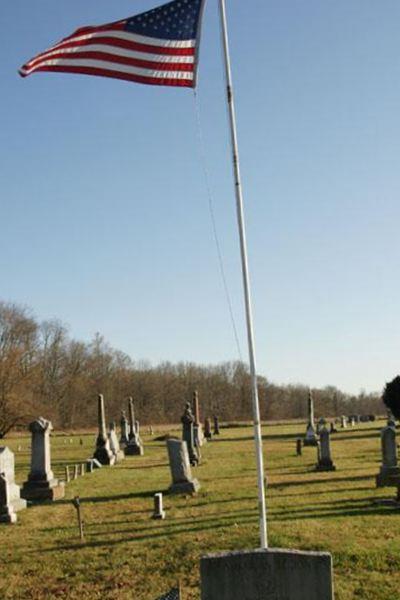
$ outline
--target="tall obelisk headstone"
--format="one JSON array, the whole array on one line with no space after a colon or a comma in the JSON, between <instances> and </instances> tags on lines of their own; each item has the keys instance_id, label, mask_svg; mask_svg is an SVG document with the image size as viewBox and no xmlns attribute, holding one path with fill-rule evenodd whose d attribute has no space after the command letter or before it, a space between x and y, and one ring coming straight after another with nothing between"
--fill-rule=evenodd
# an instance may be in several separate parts
<instances>
[{"instance_id":1,"label":"tall obelisk headstone","mask_svg":"<svg viewBox=\"0 0 400 600\"><path fill-rule=\"evenodd\" d=\"M199 395L196 389L193 394L193 406L194 418L195 418L193 427L194 429L194 440L195 446L200 447L207 441L204 436L201 422L200 417Z\"/></svg>"},{"instance_id":2,"label":"tall obelisk headstone","mask_svg":"<svg viewBox=\"0 0 400 600\"><path fill-rule=\"evenodd\" d=\"M102 394L98 394L98 435L96 441L96 448L93 457L103 465L113 465L115 462L115 456L111 450L110 443L107 433L105 415L104 398Z\"/></svg>"},{"instance_id":3,"label":"tall obelisk headstone","mask_svg":"<svg viewBox=\"0 0 400 600\"><path fill-rule=\"evenodd\" d=\"M120 444L123 448L124 447L128 444L129 440L128 423L128 421L126 417L125 411L122 411L121 416L120 425L121 429Z\"/></svg>"},{"instance_id":4,"label":"tall obelisk headstone","mask_svg":"<svg viewBox=\"0 0 400 600\"><path fill-rule=\"evenodd\" d=\"M27 480L23 485L21 495L24 499L31 500L50 500L54 501L63 498L65 494L64 483L55 478L51 466L50 432L53 428L51 422L41 417L29 425L29 430L32 435L31 462L31 469Z\"/></svg>"},{"instance_id":5,"label":"tall obelisk headstone","mask_svg":"<svg viewBox=\"0 0 400 600\"><path fill-rule=\"evenodd\" d=\"M142 456L144 453L143 445L137 430L135 417L133 397L128 398L129 418L129 441L124 450L126 455L136 455Z\"/></svg>"},{"instance_id":6,"label":"tall obelisk headstone","mask_svg":"<svg viewBox=\"0 0 400 600\"><path fill-rule=\"evenodd\" d=\"M305 437L303 443L306 446L317 446L318 441L315 429L314 410L314 403L312 391L313 390L309 389L308 400L308 423Z\"/></svg>"},{"instance_id":7,"label":"tall obelisk headstone","mask_svg":"<svg viewBox=\"0 0 400 600\"><path fill-rule=\"evenodd\" d=\"M193 466L197 465L199 461L199 456L198 447L195 446L194 433L194 426L195 418L192 412L190 403L186 402L185 411L181 418L182 428L182 438L186 443L189 456L190 464Z\"/></svg>"}]
</instances>

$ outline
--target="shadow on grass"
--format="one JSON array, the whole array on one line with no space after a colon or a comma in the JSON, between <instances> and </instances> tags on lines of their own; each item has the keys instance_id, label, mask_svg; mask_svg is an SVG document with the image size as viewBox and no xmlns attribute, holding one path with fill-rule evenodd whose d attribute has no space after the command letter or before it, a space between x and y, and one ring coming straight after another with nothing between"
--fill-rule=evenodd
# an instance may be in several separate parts
<instances>
[{"instance_id":1,"label":"shadow on grass","mask_svg":"<svg viewBox=\"0 0 400 600\"><path fill-rule=\"evenodd\" d=\"M303 479L300 481L290 481L278 483L279 482L268 484L268 488L272 489L276 488L278 489L293 486L305 486L319 484L326 484L327 481L331 481L336 483L350 481L357 481L374 480L374 475L366 475L343 477L336 477L332 474L335 472L326 472L331 474L330 479L325 478L313 479Z\"/></svg>"},{"instance_id":2,"label":"shadow on grass","mask_svg":"<svg viewBox=\"0 0 400 600\"><path fill-rule=\"evenodd\" d=\"M106 540L92 541L55 546L41 550L41 553L47 553L63 551L75 551L79 549L83 549L99 547L110 547L133 542L138 542L168 537L168 539L182 534L193 533L199 533L203 531L221 529L234 526L238 519L235 513L226 517L222 517L226 522L221 523L221 516L219 516L219 522L215 522L215 518L201 521L196 520L193 525L193 519L187 522L191 527L184 523L170 524L164 527L164 531L154 531L154 527L152 528L153 532L144 534L124 536L115 540ZM258 514L250 515L244 515L241 512L240 524L258 523ZM26 554L36 554L35 550L29 550ZM109 535L113 535L112 531Z\"/></svg>"},{"instance_id":3,"label":"shadow on grass","mask_svg":"<svg viewBox=\"0 0 400 600\"><path fill-rule=\"evenodd\" d=\"M120 500L127 500L137 498L151 498L160 491L159 489L151 491L135 492L125 494L121 494L106 496L89 496L80 495L81 504L90 503L97 503L114 502ZM63 504L71 504L73 499L63 499L55 502L49 503L49 507L50 506L56 507Z\"/></svg>"},{"instance_id":4,"label":"shadow on grass","mask_svg":"<svg viewBox=\"0 0 400 600\"><path fill-rule=\"evenodd\" d=\"M364 486L360 487L356 487L342 488L338 487L333 489L327 488L322 491L320 490L312 492L308 491L309 492L300 493L296 492L296 497L305 496L319 495L323 494L344 493L358 491L362 491L371 490L371 486ZM293 494L292 493L288 494L278 494L272 497L275 499L284 498L286 497L293 498Z\"/></svg>"},{"instance_id":5,"label":"shadow on grass","mask_svg":"<svg viewBox=\"0 0 400 600\"><path fill-rule=\"evenodd\" d=\"M133 465L119 466L118 464L118 469L123 470L131 470L140 469L140 470L144 469L165 467L169 467L169 463L163 462L164 463L145 464L147 465L139 464Z\"/></svg>"}]
</instances>

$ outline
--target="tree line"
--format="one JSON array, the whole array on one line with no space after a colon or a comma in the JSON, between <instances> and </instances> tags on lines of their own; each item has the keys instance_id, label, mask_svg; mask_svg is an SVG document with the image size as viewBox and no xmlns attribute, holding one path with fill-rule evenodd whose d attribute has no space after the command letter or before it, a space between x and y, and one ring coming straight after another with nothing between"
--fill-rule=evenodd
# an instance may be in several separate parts
<instances>
[{"instance_id":1,"label":"tree line","mask_svg":"<svg viewBox=\"0 0 400 600\"><path fill-rule=\"evenodd\" d=\"M57 320L39 322L28 308L0 300L0 439L15 427L25 427L28 422L40 415L52 420L55 427L65 429L93 427L97 424L96 399L98 393L104 393L108 420L117 420L126 405L126 397L134 397L137 416L143 424L178 423L186 402L191 399L194 389L198 390L203 417L218 414L223 421L248 420L252 417L250 376L246 365L235 360L215 365L203 365L182 362L175 364L165 362L155 366L143 361L134 361L126 354L110 346L99 333L88 343L72 339L66 326ZM303 385L275 385L260 375L258 380L261 416L263 420L307 418L308 387ZM342 414L384 413L380 394L347 395L332 385L321 389L313 389L316 416L338 416Z\"/></svg>"}]
</instances>

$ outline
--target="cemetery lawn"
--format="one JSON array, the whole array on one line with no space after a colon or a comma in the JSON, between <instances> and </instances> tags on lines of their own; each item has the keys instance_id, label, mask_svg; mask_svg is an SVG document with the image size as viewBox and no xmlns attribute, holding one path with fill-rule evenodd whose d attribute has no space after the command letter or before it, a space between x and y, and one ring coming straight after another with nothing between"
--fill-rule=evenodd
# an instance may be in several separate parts
<instances>
[{"instance_id":1,"label":"cemetery lawn","mask_svg":"<svg viewBox=\"0 0 400 600\"><path fill-rule=\"evenodd\" d=\"M43 598L154 600L182 580L184 600L199 600L199 558L206 553L238 549L250 549L258 546L258 523L255 461L251 426L222 428L221 435L203 448L203 463L193 472L203 486L196 497L165 497L166 521L151 520L154 493L166 490L171 483L165 443L155 440L160 430L151 437L144 435L145 457L127 457L117 466L98 470L66 485L66 498L53 504L37 505L19 513L16 526L0 526L0 599L34 600ZM267 497L270 545L275 547L331 551L334 563L336 600L392 600L400 597L400 510L374 501L395 496L395 488L375 489L375 479L380 463L380 428L385 424L381 421L340 431L331 438L332 455L337 468L335 472L315 473L316 448L304 448L302 457L295 456L296 438L304 435L305 423L263 426L265 456L268 479ZM95 434L52 435L52 463L56 476L63 478L65 465L84 460L92 454ZM30 441L28 437L11 436L1 442L16 453L17 483L23 483L28 471ZM76 511L70 501L76 494L81 497L86 537L84 543L79 540Z\"/></svg>"}]
</instances>

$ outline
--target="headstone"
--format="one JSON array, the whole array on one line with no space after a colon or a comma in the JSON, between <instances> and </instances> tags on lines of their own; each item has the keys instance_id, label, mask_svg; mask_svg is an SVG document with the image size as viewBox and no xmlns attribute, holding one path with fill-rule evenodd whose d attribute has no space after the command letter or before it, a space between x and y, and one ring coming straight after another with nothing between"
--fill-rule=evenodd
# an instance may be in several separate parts
<instances>
[{"instance_id":1,"label":"headstone","mask_svg":"<svg viewBox=\"0 0 400 600\"><path fill-rule=\"evenodd\" d=\"M125 455L135 456L142 456L144 453L143 445L138 432L137 427L137 423L135 419L134 406L133 399L131 396L128 401L129 411L129 440L127 445L124 450Z\"/></svg>"},{"instance_id":2,"label":"headstone","mask_svg":"<svg viewBox=\"0 0 400 600\"><path fill-rule=\"evenodd\" d=\"M169 489L169 493L186 494L196 493L200 488L200 485L198 481L192 477L188 451L186 442L184 441L169 439L167 442L167 446L172 479L172 483Z\"/></svg>"},{"instance_id":3,"label":"headstone","mask_svg":"<svg viewBox=\"0 0 400 600\"><path fill-rule=\"evenodd\" d=\"M205 419L204 428L204 435L207 440L211 440L212 438L211 420L208 418Z\"/></svg>"},{"instance_id":4,"label":"headstone","mask_svg":"<svg viewBox=\"0 0 400 600\"><path fill-rule=\"evenodd\" d=\"M301 439L297 439L296 442L296 452L297 456L301 456L302 454L302 441Z\"/></svg>"},{"instance_id":5,"label":"headstone","mask_svg":"<svg viewBox=\"0 0 400 600\"><path fill-rule=\"evenodd\" d=\"M26 508L27 504L25 500L21 499L20 488L15 482L15 461L13 452L7 447L0 447L0 474L4 476L5 482L1 483L2 490L0 493L0 522L14 522L14 521L8 519L13 519L12 514ZM4 520L2 521L2 515L4 516Z\"/></svg>"},{"instance_id":6,"label":"headstone","mask_svg":"<svg viewBox=\"0 0 400 600\"><path fill-rule=\"evenodd\" d=\"M203 445L206 440L204 436L200 418L200 413L199 396L197 390L193 394L193 406L194 420L195 418L194 425L194 438L195 446L199 448Z\"/></svg>"},{"instance_id":7,"label":"headstone","mask_svg":"<svg viewBox=\"0 0 400 600\"><path fill-rule=\"evenodd\" d=\"M156 493L154 496L154 510L153 517L151 518L158 520L164 520L166 515L166 514L163 508L163 494L161 493Z\"/></svg>"},{"instance_id":8,"label":"headstone","mask_svg":"<svg viewBox=\"0 0 400 600\"><path fill-rule=\"evenodd\" d=\"M79 473L79 466L80 465L76 464L74 466L74 480L78 479Z\"/></svg>"},{"instance_id":9,"label":"headstone","mask_svg":"<svg viewBox=\"0 0 400 600\"><path fill-rule=\"evenodd\" d=\"M23 485L21 495L24 499L35 501L49 500L54 501L63 498L65 494L65 490L64 483L55 478L51 466L50 433L53 428L51 422L40 417L29 425L29 429L32 435L31 464L31 469L27 480Z\"/></svg>"},{"instance_id":10,"label":"headstone","mask_svg":"<svg viewBox=\"0 0 400 600\"><path fill-rule=\"evenodd\" d=\"M110 422L110 430L108 435L110 444L111 451L115 457L116 462L119 462L124 459L125 455L123 451L121 450L117 435L115 422Z\"/></svg>"},{"instance_id":11,"label":"headstone","mask_svg":"<svg viewBox=\"0 0 400 600\"><path fill-rule=\"evenodd\" d=\"M87 473L86 472L85 463L81 463L80 466L80 475L83 476Z\"/></svg>"},{"instance_id":12,"label":"headstone","mask_svg":"<svg viewBox=\"0 0 400 600\"><path fill-rule=\"evenodd\" d=\"M201 600L334 600L332 564L332 558L329 553L276 549L235 552L217 555L210 555L202 558L200 567L201 575Z\"/></svg>"},{"instance_id":13,"label":"headstone","mask_svg":"<svg viewBox=\"0 0 400 600\"><path fill-rule=\"evenodd\" d=\"M0 523L16 524L17 520L17 515L11 502L10 484L7 478L4 473L0 473Z\"/></svg>"},{"instance_id":14,"label":"headstone","mask_svg":"<svg viewBox=\"0 0 400 600\"><path fill-rule=\"evenodd\" d=\"M152 436L154 435L154 430L152 426L150 424L149 429L149 435Z\"/></svg>"},{"instance_id":15,"label":"headstone","mask_svg":"<svg viewBox=\"0 0 400 600\"><path fill-rule=\"evenodd\" d=\"M342 415L341 418L341 427L343 428L347 428L347 420L346 416Z\"/></svg>"},{"instance_id":16,"label":"headstone","mask_svg":"<svg viewBox=\"0 0 400 600\"><path fill-rule=\"evenodd\" d=\"M194 416L191 409L190 403L186 403L185 411L181 418L182 426L182 439L186 442L189 456L190 464L193 466L197 465L199 461L198 447L195 446L194 433Z\"/></svg>"},{"instance_id":17,"label":"headstone","mask_svg":"<svg viewBox=\"0 0 400 600\"><path fill-rule=\"evenodd\" d=\"M313 394L310 388L308 398L308 423L304 440L304 446L317 446L318 441L315 429L314 416L314 405Z\"/></svg>"},{"instance_id":18,"label":"headstone","mask_svg":"<svg viewBox=\"0 0 400 600\"><path fill-rule=\"evenodd\" d=\"M71 481L70 472L69 466L66 466L65 469L65 482L68 483Z\"/></svg>"},{"instance_id":19,"label":"headstone","mask_svg":"<svg viewBox=\"0 0 400 600\"><path fill-rule=\"evenodd\" d=\"M398 465L397 447L396 440L396 430L391 426L387 426L382 429L381 434L382 465L381 466L380 471L376 478L376 483L377 487L394 486L398 486L400 483L400 469Z\"/></svg>"},{"instance_id":20,"label":"headstone","mask_svg":"<svg viewBox=\"0 0 400 600\"><path fill-rule=\"evenodd\" d=\"M214 415L214 435L220 435L220 431L219 418L218 416Z\"/></svg>"},{"instance_id":21,"label":"headstone","mask_svg":"<svg viewBox=\"0 0 400 600\"><path fill-rule=\"evenodd\" d=\"M330 434L325 427L321 430L320 437L320 441L318 461L316 468L317 471L332 471L337 470L332 461L330 446Z\"/></svg>"},{"instance_id":22,"label":"headstone","mask_svg":"<svg viewBox=\"0 0 400 600\"><path fill-rule=\"evenodd\" d=\"M123 448L124 447L128 444L129 440L128 423L128 421L126 417L125 411L122 411L121 415L120 426L121 429L120 444Z\"/></svg>"},{"instance_id":23,"label":"headstone","mask_svg":"<svg viewBox=\"0 0 400 600\"><path fill-rule=\"evenodd\" d=\"M98 426L99 432L96 441L96 449L94 453L94 458L98 460L102 465L113 465L115 462L115 457L111 450L109 441L106 430L105 418L104 399L103 395L99 393L98 398Z\"/></svg>"}]
</instances>

